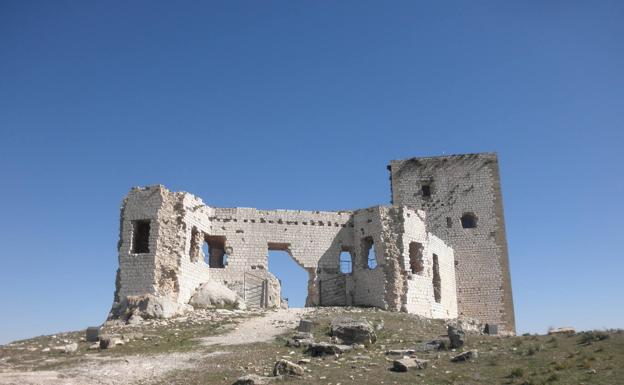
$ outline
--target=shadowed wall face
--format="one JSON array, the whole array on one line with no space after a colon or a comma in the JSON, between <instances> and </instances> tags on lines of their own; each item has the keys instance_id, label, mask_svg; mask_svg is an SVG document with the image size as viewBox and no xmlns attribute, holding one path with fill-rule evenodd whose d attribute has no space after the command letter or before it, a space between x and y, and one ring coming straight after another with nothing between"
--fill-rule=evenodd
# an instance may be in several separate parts
<instances>
[{"instance_id":1,"label":"shadowed wall face","mask_svg":"<svg viewBox=\"0 0 624 385\"><path fill-rule=\"evenodd\" d=\"M496 154L484 153L391 161L390 167L393 204L424 210L427 214L426 221L428 230L443 240L454 249L459 312L460 316L473 317L488 323L497 324L506 331L516 331L510 277L498 162Z\"/></svg>"}]
</instances>

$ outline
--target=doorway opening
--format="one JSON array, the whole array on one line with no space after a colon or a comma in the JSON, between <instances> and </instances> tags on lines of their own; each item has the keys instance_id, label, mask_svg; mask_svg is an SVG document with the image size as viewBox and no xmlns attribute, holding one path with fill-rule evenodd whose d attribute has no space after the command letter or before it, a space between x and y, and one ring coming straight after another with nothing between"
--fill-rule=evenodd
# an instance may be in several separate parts
<instances>
[{"instance_id":1,"label":"doorway opening","mask_svg":"<svg viewBox=\"0 0 624 385\"><path fill-rule=\"evenodd\" d=\"M290 250L290 245L282 243L269 243L268 244L268 270L277 277L281 285L281 295L282 299L287 299L289 308L305 307L308 291L308 272L300 265L295 260L292 256Z\"/></svg>"}]
</instances>

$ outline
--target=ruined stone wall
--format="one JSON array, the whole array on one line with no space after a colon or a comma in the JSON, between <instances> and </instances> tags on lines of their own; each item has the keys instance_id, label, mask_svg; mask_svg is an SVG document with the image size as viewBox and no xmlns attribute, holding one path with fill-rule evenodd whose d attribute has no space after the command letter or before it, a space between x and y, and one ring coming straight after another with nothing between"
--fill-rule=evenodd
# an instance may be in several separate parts
<instances>
[{"instance_id":1,"label":"ruined stone wall","mask_svg":"<svg viewBox=\"0 0 624 385\"><path fill-rule=\"evenodd\" d=\"M459 315L480 319L484 322L499 324L502 330L515 331L514 311L513 306L498 163L496 155L488 153L401 160L391 162L390 166L393 204L424 210L427 214L426 220L427 228L454 249L455 265ZM476 218L476 228L463 228L461 218L466 214L473 214Z\"/></svg>"},{"instance_id":2,"label":"ruined stone wall","mask_svg":"<svg viewBox=\"0 0 624 385\"><path fill-rule=\"evenodd\" d=\"M407 280L405 239L420 239L428 247L430 239L423 221L416 212L403 207L377 206L361 210L332 212L288 210L261 210L250 208L215 208L205 205L200 198L184 192L172 192L161 186L153 186L142 189L133 189L126 200L123 211L120 256L119 295L155 294L185 304L200 284L209 280L220 281L236 291L243 298L257 304L260 300L247 289L260 280L271 278L268 272L268 250L284 250L309 274L307 306L348 305L373 306L396 311L404 310L444 318L453 313L452 294L444 295L449 302L437 303L423 299L419 305L413 305L409 302L413 292L424 290ZM148 253L132 253L133 220L150 221L150 244ZM445 290L455 291L449 284L455 277L447 274L447 257L452 262L452 250L449 254L440 241L439 251ZM218 250L211 253L212 264L221 255L226 254L226 263L210 266L207 257L202 250L204 240L218 243ZM340 253L347 250L351 253L353 260L352 274L343 274L340 270ZM369 267L368 258L371 247L375 255L373 268ZM270 288L271 303L277 303L274 283ZM422 309L428 304L438 310Z\"/></svg>"},{"instance_id":3,"label":"ruined stone wall","mask_svg":"<svg viewBox=\"0 0 624 385\"><path fill-rule=\"evenodd\" d=\"M154 294L156 290L155 279L155 265L156 245L158 238L158 230L156 226L152 227L149 239L149 252L138 254L132 253L133 223L140 220L149 220L157 224L158 212L162 205L162 197L156 189L147 189L133 188L122 204L122 213L120 223L120 238L118 244L118 257L119 265L115 295L116 301L129 295Z\"/></svg>"},{"instance_id":4,"label":"ruined stone wall","mask_svg":"<svg viewBox=\"0 0 624 385\"><path fill-rule=\"evenodd\" d=\"M423 210L411 210L407 208L403 210L405 231L402 238L403 258L403 264L405 268L406 286L405 311L430 318L456 318L458 314L457 305L457 296L453 249L445 244L442 240L426 230L426 216ZM422 271L411 271L410 246L412 242L422 245ZM433 278L433 255L438 257L440 280L441 297L439 302L435 301Z\"/></svg>"}]
</instances>

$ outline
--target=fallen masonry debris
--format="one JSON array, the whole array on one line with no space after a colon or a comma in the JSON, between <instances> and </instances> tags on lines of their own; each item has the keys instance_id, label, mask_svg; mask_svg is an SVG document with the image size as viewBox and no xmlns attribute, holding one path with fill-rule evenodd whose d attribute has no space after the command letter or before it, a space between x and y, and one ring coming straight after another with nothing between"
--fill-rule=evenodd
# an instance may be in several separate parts
<instances>
[{"instance_id":1,"label":"fallen masonry debris","mask_svg":"<svg viewBox=\"0 0 624 385\"><path fill-rule=\"evenodd\" d=\"M454 362L460 362L469 361L478 358L478 354L477 350L470 350L461 353L453 357L452 357L451 361Z\"/></svg>"},{"instance_id":2,"label":"fallen masonry debris","mask_svg":"<svg viewBox=\"0 0 624 385\"><path fill-rule=\"evenodd\" d=\"M290 376L303 376L305 370L299 365L284 359L281 359L275 363L273 371L273 376L281 376L285 375Z\"/></svg>"},{"instance_id":3,"label":"fallen masonry debris","mask_svg":"<svg viewBox=\"0 0 624 385\"><path fill-rule=\"evenodd\" d=\"M418 370L426 368L429 361L416 358L404 357L404 358L393 361L393 365L392 370L398 372L406 372L412 369L418 369Z\"/></svg>"},{"instance_id":4,"label":"fallen masonry debris","mask_svg":"<svg viewBox=\"0 0 624 385\"><path fill-rule=\"evenodd\" d=\"M338 338L344 342L344 344L360 344L369 345L375 342L377 338L373 327L367 320L357 320L345 317L338 317L331 322L331 335Z\"/></svg>"}]
</instances>

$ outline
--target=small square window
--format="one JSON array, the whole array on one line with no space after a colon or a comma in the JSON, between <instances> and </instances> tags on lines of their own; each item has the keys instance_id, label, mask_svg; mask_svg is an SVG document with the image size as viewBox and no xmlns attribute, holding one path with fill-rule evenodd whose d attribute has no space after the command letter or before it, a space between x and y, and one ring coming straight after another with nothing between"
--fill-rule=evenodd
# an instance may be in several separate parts
<instances>
[{"instance_id":1,"label":"small square window","mask_svg":"<svg viewBox=\"0 0 624 385\"><path fill-rule=\"evenodd\" d=\"M429 185L422 185L422 196L425 197L431 197L431 186Z\"/></svg>"}]
</instances>

